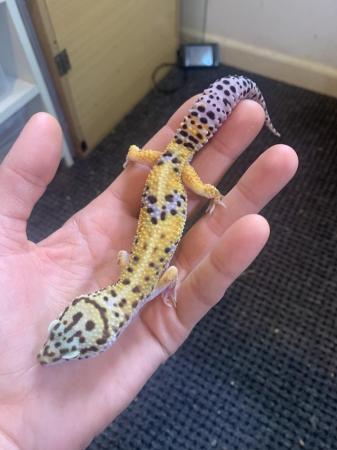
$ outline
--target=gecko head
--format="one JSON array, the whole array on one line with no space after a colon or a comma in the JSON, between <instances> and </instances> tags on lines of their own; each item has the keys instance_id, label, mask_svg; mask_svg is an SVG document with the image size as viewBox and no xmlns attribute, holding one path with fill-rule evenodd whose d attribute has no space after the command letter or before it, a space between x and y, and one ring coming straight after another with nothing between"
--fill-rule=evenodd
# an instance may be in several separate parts
<instances>
[{"instance_id":1,"label":"gecko head","mask_svg":"<svg viewBox=\"0 0 337 450\"><path fill-rule=\"evenodd\" d=\"M43 347L37 356L38 361L43 365L56 363L62 361L68 361L76 359L85 359L95 355L106 348L108 332L106 324L100 316L99 311L95 306L97 302L90 303L90 299L84 298L75 299L71 305L67 307L59 319L54 320L49 324L48 331L48 338Z\"/></svg>"}]
</instances>

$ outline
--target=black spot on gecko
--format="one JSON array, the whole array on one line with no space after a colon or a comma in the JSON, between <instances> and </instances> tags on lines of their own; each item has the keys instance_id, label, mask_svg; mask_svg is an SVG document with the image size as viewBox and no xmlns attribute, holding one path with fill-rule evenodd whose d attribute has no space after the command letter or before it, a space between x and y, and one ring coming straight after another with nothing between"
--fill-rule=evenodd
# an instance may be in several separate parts
<instances>
[{"instance_id":1,"label":"black spot on gecko","mask_svg":"<svg viewBox=\"0 0 337 450\"><path fill-rule=\"evenodd\" d=\"M167 194L166 196L165 194L165 199L170 202L172 202L174 198L172 194Z\"/></svg>"},{"instance_id":2,"label":"black spot on gecko","mask_svg":"<svg viewBox=\"0 0 337 450\"><path fill-rule=\"evenodd\" d=\"M90 346L90 347L83 349L80 350L81 354L84 354L90 352L97 352L98 350L99 349L95 346Z\"/></svg>"},{"instance_id":3,"label":"black spot on gecko","mask_svg":"<svg viewBox=\"0 0 337 450\"><path fill-rule=\"evenodd\" d=\"M66 333L76 325L80 320L83 316L84 315L80 312L76 312L72 317L72 321L68 326L64 328L64 332Z\"/></svg>"},{"instance_id":4,"label":"black spot on gecko","mask_svg":"<svg viewBox=\"0 0 337 450\"><path fill-rule=\"evenodd\" d=\"M125 285L126 285L130 284L130 280L128 278L124 278L126 279L123 279L122 283Z\"/></svg>"},{"instance_id":5,"label":"black spot on gecko","mask_svg":"<svg viewBox=\"0 0 337 450\"><path fill-rule=\"evenodd\" d=\"M208 111L207 114L208 117L213 120L215 119L215 113L214 115L213 111Z\"/></svg>"},{"instance_id":6,"label":"black spot on gecko","mask_svg":"<svg viewBox=\"0 0 337 450\"><path fill-rule=\"evenodd\" d=\"M122 307L127 303L126 299L124 298L123 297L119 303L119 306Z\"/></svg>"},{"instance_id":7,"label":"black spot on gecko","mask_svg":"<svg viewBox=\"0 0 337 450\"><path fill-rule=\"evenodd\" d=\"M94 329L95 328L95 324L92 320L88 320L85 325L85 329L88 331L90 331Z\"/></svg>"},{"instance_id":8,"label":"black spot on gecko","mask_svg":"<svg viewBox=\"0 0 337 450\"><path fill-rule=\"evenodd\" d=\"M158 222L157 218L155 217L151 217L151 220L152 224L156 225Z\"/></svg>"},{"instance_id":9,"label":"black spot on gecko","mask_svg":"<svg viewBox=\"0 0 337 450\"><path fill-rule=\"evenodd\" d=\"M194 136L189 136L189 140L190 140L195 143L196 143L197 145L198 141Z\"/></svg>"},{"instance_id":10,"label":"black spot on gecko","mask_svg":"<svg viewBox=\"0 0 337 450\"><path fill-rule=\"evenodd\" d=\"M138 304L138 302L136 299L132 304L132 308L136 308Z\"/></svg>"},{"instance_id":11,"label":"black spot on gecko","mask_svg":"<svg viewBox=\"0 0 337 450\"><path fill-rule=\"evenodd\" d=\"M133 272L133 268L132 267L128 267L127 270L129 273Z\"/></svg>"},{"instance_id":12,"label":"black spot on gecko","mask_svg":"<svg viewBox=\"0 0 337 450\"><path fill-rule=\"evenodd\" d=\"M136 286L131 290L135 293L139 293L141 289L140 290L140 286L136 285L138 286Z\"/></svg>"},{"instance_id":13,"label":"black spot on gecko","mask_svg":"<svg viewBox=\"0 0 337 450\"><path fill-rule=\"evenodd\" d=\"M98 303L94 300L88 298L84 300L86 301L85 302L92 305L97 311L98 312L103 323L103 327L102 338L107 339L108 339L109 335L109 324L108 319L107 317L108 313L107 309L103 307Z\"/></svg>"},{"instance_id":14,"label":"black spot on gecko","mask_svg":"<svg viewBox=\"0 0 337 450\"><path fill-rule=\"evenodd\" d=\"M165 253L169 253L171 250L171 248L170 247L166 247L165 249Z\"/></svg>"},{"instance_id":15,"label":"black spot on gecko","mask_svg":"<svg viewBox=\"0 0 337 450\"><path fill-rule=\"evenodd\" d=\"M149 202L152 204L156 203L157 202L157 198L153 195L150 195L147 197Z\"/></svg>"}]
</instances>

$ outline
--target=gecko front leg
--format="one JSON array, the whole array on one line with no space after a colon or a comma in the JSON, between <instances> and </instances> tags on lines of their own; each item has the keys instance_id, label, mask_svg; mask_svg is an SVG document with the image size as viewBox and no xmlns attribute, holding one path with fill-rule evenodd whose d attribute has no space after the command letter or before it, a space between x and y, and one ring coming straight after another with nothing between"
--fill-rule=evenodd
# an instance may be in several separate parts
<instances>
[{"instance_id":1,"label":"gecko front leg","mask_svg":"<svg viewBox=\"0 0 337 450\"><path fill-rule=\"evenodd\" d=\"M170 266L163 274L159 280L155 289L155 292L162 293L162 297L165 304L170 307L175 307L176 305L177 286L178 282L178 270L176 266Z\"/></svg>"},{"instance_id":2,"label":"gecko front leg","mask_svg":"<svg viewBox=\"0 0 337 450\"><path fill-rule=\"evenodd\" d=\"M162 154L160 151L153 150L149 149L141 149L135 145L131 145L128 151L128 153L125 161L123 165L124 170L127 167L128 161L132 161L142 163L150 164L151 166L155 164Z\"/></svg>"},{"instance_id":3,"label":"gecko front leg","mask_svg":"<svg viewBox=\"0 0 337 450\"><path fill-rule=\"evenodd\" d=\"M182 171L182 179L185 185L191 190L198 195L206 198L211 200L211 201L206 211L211 214L213 212L216 205L220 205L226 207L225 203L223 201L223 196L216 187L210 184L203 183L198 174L192 166L188 163L186 163Z\"/></svg>"},{"instance_id":4,"label":"gecko front leg","mask_svg":"<svg viewBox=\"0 0 337 450\"><path fill-rule=\"evenodd\" d=\"M129 262L129 253L125 250L120 250L118 253L117 258L117 262L121 270L125 269Z\"/></svg>"}]
</instances>

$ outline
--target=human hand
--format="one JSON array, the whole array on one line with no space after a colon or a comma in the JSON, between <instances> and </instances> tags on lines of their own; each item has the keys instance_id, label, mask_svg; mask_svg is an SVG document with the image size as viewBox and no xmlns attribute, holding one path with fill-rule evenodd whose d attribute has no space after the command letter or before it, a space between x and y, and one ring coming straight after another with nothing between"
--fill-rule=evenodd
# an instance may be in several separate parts
<instances>
[{"instance_id":1,"label":"human hand","mask_svg":"<svg viewBox=\"0 0 337 450\"><path fill-rule=\"evenodd\" d=\"M136 227L141 194L148 168L131 163L105 192L67 221L63 227L37 245L27 240L26 224L33 207L54 175L60 158L61 132L55 120L42 112L32 118L0 167L0 446L3 450L53 450L82 449L129 404L150 376L185 340L193 327L222 296L226 289L256 257L268 239L269 229L267 222L256 213L282 189L297 170L296 153L285 145L275 145L264 152L252 165L225 198L226 208L217 207L212 215L204 215L184 237L175 255L174 264L179 268L180 280L177 309L169 308L158 298L147 304L111 349L95 358L47 367L38 365L36 356L46 337L48 324L59 315L67 304L77 295L98 289L116 280L118 272L116 260L118 250L130 248ZM232 115L204 150L197 155L193 163L205 182L217 183L236 158L253 139L263 125L264 113L255 102L245 101L239 104ZM193 100L191 99L178 110L163 129L152 138L146 147L163 150ZM189 210L192 214L201 206L201 200L190 194Z\"/></svg>"}]
</instances>

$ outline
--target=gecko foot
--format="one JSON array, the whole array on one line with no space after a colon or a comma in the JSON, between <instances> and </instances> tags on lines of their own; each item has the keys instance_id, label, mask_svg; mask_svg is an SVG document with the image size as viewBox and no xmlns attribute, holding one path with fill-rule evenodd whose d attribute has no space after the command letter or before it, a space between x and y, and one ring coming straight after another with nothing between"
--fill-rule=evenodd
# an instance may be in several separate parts
<instances>
[{"instance_id":1,"label":"gecko foot","mask_svg":"<svg viewBox=\"0 0 337 450\"><path fill-rule=\"evenodd\" d=\"M165 305L171 308L176 308L177 302L177 284L173 285L175 286L170 286L167 288L165 290L162 294L162 298Z\"/></svg>"},{"instance_id":2,"label":"gecko foot","mask_svg":"<svg viewBox=\"0 0 337 450\"><path fill-rule=\"evenodd\" d=\"M211 214L212 214L214 210L216 205L220 205L226 209L227 207L227 206L224 202L224 198L222 195L220 198L214 199L211 200L206 210L206 213Z\"/></svg>"},{"instance_id":3,"label":"gecko foot","mask_svg":"<svg viewBox=\"0 0 337 450\"><path fill-rule=\"evenodd\" d=\"M128 158L126 158L126 160L124 162L122 167L124 168L122 169L126 169L129 161L128 162Z\"/></svg>"}]
</instances>

